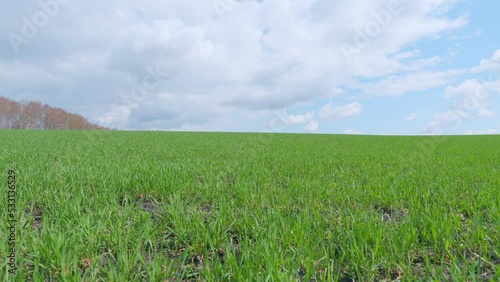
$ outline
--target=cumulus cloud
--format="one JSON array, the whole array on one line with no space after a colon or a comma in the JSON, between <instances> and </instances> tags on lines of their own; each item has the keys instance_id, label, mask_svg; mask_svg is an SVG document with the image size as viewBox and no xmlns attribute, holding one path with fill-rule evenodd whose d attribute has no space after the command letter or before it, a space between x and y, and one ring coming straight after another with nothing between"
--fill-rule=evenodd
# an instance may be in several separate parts
<instances>
[{"instance_id":1,"label":"cumulus cloud","mask_svg":"<svg viewBox=\"0 0 500 282\"><path fill-rule=\"evenodd\" d=\"M284 111L277 114L280 121L282 123L285 125L293 125L300 124L311 121L314 117L314 112L311 112L301 115L288 114L286 111Z\"/></svg>"},{"instance_id":2,"label":"cumulus cloud","mask_svg":"<svg viewBox=\"0 0 500 282\"><path fill-rule=\"evenodd\" d=\"M342 119L359 115L363 111L363 106L358 102L352 103L340 106L336 106L332 103L329 103L320 109L318 114L321 118L326 119Z\"/></svg>"},{"instance_id":3,"label":"cumulus cloud","mask_svg":"<svg viewBox=\"0 0 500 282\"><path fill-rule=\"evenodd\" d=\"M466 131L465 134L468 135L495 135L500 134L500 130L496 129L488 129L490 130L476 131Z\"/></svg>"},{"instance_id":4,"label":"cumulus cloud","mask_svg":"<svg viewBox=\"0 0 500 282\"><path fill-rule=\"evenodd\" d=\"M421 51L418 49L414 49L414 50L403 52L396 53L394 56L394 58L401 59L406 59L415 57L421 54Z\"/></svg>"},{"instance_id":5,"label":"cumulus cloud","mask_svg":"<svg viewBox=\"0 0 500 282\"><path fill-rule=\"evenodd\" d=\"M500 49L496 51L495 51L493 55L490 59L484 59L480 62L479 66L473 68L472 71L473 73L477 73L493 71L500 71Z\"/></svg>"},{"instance_id":6,"label":"cumulus cloud","mask_svg":"<svg viewBox=\"0 0 500 282\"><path fill-rule=\"evenodd\" d=\"M304 131L304 132L309 133L313 133L317 131L318 127L318 122L314 120L312 121L311 121L305 126Z\"/></svg>"},{"instance_id":7,"label":"cumulus cloud","mask_svg":"<svg viewBox=\"0 0 500 282\"><path fill-rule=\"evenodd\" d=\"M407 47L423 39L438 38L441 34L461 28L469 21L465 15L450 16L446 13L455 6L456 0L401 1L397 12L391 12L388 1L382 0L333 1L329 0L236 1L226 9L215 9L212 1L192 0L150 1L145 5L129 0L91 1L71 1L62 6L24 42L13 48L8 36L0 37L0 44L4 46L0 59L0 91L9 98L36 100L73 111L120 129L186 129L227 130L251 125L255 120L243 118L257 112L263 114L258 118L271 118L276 110L292 107L338 95L347 95L331 89L342 89L354 77L376 78L393 74L387 81L358 86L365 93L371 95L399 95L412 90L425 89L448 82L453 74L427 73L402 76L396 74L402 71L416 71L439 61L438 57L419 59L417 51L405 51ZM25 36L25 18L33 24L34 14L46 11L36 1L27 3L8 1L2 4L0 33ZM359 102L344 106L328 105L321 110L320 117L337 119L359 114L362 108ZM349 65L341 47L348 44L357 49ZM308 114L285 117L290 122L314 122ZM162 79L151 78L151 68ZM367 37L366 44L360 44L359 36ZM380 18L388 12L391 18Z\"/></svg>"},{"instance_id":8,"label":"cumulus cloud","mask_svg":"<svg viewBox=\"0 0 500 282\"><path fill-rule=\"evenodd\" d=\"M445 133L445 130L452 129L458 129L462 124L464 120L479 118L492 117L495 115L492 111L485 109L480 109L473 113L458 109L454 109L443 112L436 113L431 120L427 125L424 130L424 134L441 134Z\"/></svg>"},{"instance_id":9,"label":"cumulus cloud","mask_svg":"<svg viewBox=\"0 0 500 282\"><path fill-rule=\"evenodd\" d=\"M500 93L500 80L494 81L481 81L477 79L469 79L456 86L450 86L446 88L445 93L445 98L458 98L457 102L453 104L454 108L462 109L470 111L481 110L485 110L489 107L491 102L490 99L491 95Z\"/></svg>"},{"instance_id":10,"label":"cumulus cloud","mask_svg":"<svg viewBox=\"0 0 500 282\"><path fill-rule=\"evenodd\" d=\"M491 96L500 94L500 77L493 80L481 80L476 77L471 79L467 79L455 86L453 85L446 87L444 93L444 98L452 101L449 107L446 111L436 113L425 127L423 132L429 134L443 134L448 128L457 129L461 127L463 122L469 119L491 118L498 114L492 108L494 104ZM480 61L479 65L470 69L473 73L497 70L500 65L500 50L496 50L491 59L485 59ZM468 131L469 133L475 131Z\"/></svg>"},{"instance_id":11,"label":"cumulus cloud","mask_svg":"<svg viewBox=\"0 0 500 282\"><path fill-rule=\"evenodd\" d=\"M468 79L456 86L450 86L446 88L444 97L448 99L454 99L448 110L441 112L435 114L424 130L424 133L431 134L441 134L445 130L450 128L455 129L459 128L464 120L482 118L491 118L496 114L491 108L491 102L490 98L493 93L500 93L500 81L487 82L483 82L477 79Z\"/></svg>"},{"instance_id":12,"label":"cumulus cloud","mask_svg":"<svg viewBox=\"0 0 500 282\"><path fill-rule=\"evenodd\" d=\"M344 129L343 134L353 135L357 135L362 134L362 132L354 129L348 129L346 130L345 131Z\"/></svg>"},{"instance_id":13,"label":"cumulus cloud","mask_svg":"<svg viewBox=\"0 0 500 282\"><path fill-rule=\"evenodd\" d=\"M351 88L361 90L364 95L371 96L399 96L409 92L421 91L449 84L466 71L461 70L450 70L448 71L426 71L416 72L399 75L391 75L375 82L359 83L353 84Z\"/></svg>"},{"instance_id":14,"label":"cumulus cloud","mask_svg":"<svg viewBox=\"0 0 500 282\"><path fill-rule=\"evenodd\" d=\"M406 121L412 121L418 118L421 114L422 113L418 113L415 112L411 113L405 116L404 119Z\"/></svg>"}]
</instances>

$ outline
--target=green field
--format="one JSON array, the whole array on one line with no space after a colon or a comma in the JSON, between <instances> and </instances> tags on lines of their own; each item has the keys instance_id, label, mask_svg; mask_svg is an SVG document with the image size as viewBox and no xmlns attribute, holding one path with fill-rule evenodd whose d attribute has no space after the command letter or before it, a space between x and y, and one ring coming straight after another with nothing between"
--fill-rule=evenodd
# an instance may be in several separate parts
<instances>
[{"instance_id":1,"label":"green field","mask_svg":"<svg viewBox=\"0 0 500 282\"><path fill-rule=\"evenodd\" d=\"M390 281L400 279L406 281L500 281L500 136L462 136L416 137L273 134L153 132L0 131L1 207L2 228L0 232L1 279L13 281L177 281L185 280L230 281L266 280L273 281ZM16 171L16 275L8 274L7 177L9 169Z\"/></svg>"}]
</instances>

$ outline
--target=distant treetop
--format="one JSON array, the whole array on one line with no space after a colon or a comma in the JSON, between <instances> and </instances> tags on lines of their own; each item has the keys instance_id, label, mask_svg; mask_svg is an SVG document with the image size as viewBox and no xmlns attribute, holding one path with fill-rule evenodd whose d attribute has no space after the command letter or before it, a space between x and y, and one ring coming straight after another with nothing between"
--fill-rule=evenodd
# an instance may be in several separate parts
<instances>
[{"instance_id":1,"label":"distant treetop","mask_svg":"<svg viewBox=\"0 0 500 282\"><path fill-rule=\"evenodd\" d=\"M93 124L80 115L70 113L60 108L52 107L39 102L25 101L17 102L0 96L0 129L28 129L51 130L108 130L108 128Z\"/></svg>"}]
</instances>

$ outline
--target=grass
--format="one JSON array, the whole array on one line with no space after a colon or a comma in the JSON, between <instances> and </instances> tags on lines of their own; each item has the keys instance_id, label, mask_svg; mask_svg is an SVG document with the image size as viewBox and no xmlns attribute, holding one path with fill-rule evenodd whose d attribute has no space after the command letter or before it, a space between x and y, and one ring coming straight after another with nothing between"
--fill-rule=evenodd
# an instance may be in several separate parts
<instances>
[{"instance_id":1,"label":"grass","mask_svg":"<svg viewBox=\"0 0 500 282\"><path fill-rule=\"evenodd\" d=\"M17 208L16 253L18 270L14 276L8 274L7 259L1 264L0 273L3 280L20 281L165 281L190 280L225 281L265 280L272 281L391 281L400 279L406 281L499 281L500 270L500 136L462 136L414 137L218 133L102 132L67 131L0 131L1 170L5 184L8 169L15 170L18 178L16 201ZM7 202L2 199L0 214L6 227ZM6 243L0 243L0 252L4 259L9 252ZM0 240L7 243L8 231L3 227L0 232Z\"/></svg>"}]
</instances>

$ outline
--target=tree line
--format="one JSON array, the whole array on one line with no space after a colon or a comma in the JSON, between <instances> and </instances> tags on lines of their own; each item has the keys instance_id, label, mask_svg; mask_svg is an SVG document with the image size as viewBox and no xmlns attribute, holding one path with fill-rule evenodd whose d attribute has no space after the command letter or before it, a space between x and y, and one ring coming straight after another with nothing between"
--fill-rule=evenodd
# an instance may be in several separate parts
<instances>
[{"instance_id":1,"label":"tree line","mask_svg":"<svg viewBox=\"0 0 500 282\"><path fill-rule=\"evenodd\" d=\"M70 113L61 108L53 107L39 102L25 101L17 102L0 96L0 129L27 129L50 130L107 130L107 128L91 123L85 118L77 114Z\"/></svg>"}]
</instances>

